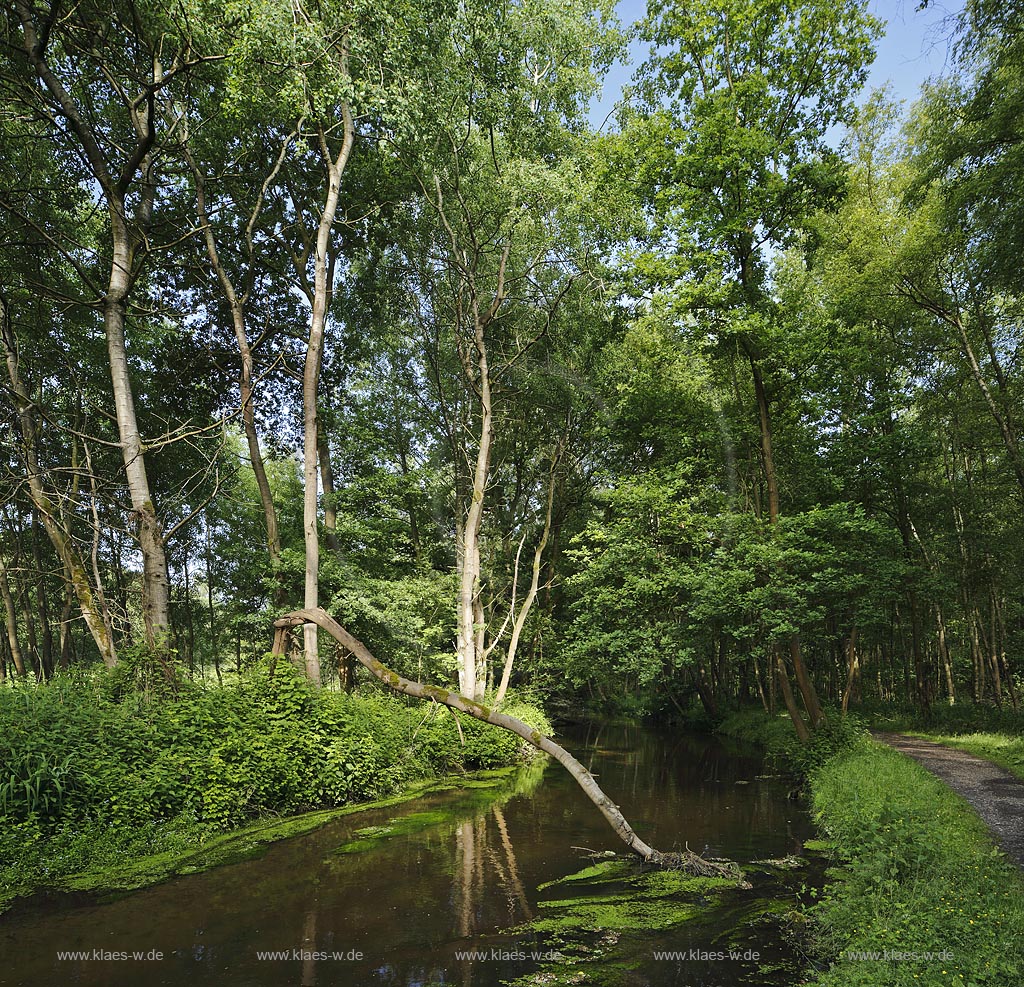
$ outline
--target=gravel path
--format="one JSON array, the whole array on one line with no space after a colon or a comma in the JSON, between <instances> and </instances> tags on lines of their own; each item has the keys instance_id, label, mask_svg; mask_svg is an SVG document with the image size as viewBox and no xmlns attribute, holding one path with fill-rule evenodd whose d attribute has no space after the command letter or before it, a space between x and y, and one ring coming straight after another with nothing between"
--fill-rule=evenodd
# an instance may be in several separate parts
<instances>
[{"instance_id":1,"label":"gravel path","mask_svg":"<svg viewBox=\"0 0 1024 987\"><path fill-rule=\"evenodd\" d=\"M875 732L874 737L918 761L970 803L990 829L1007 854L1024 869L1024 782L1006 770L989 761L966 752L921 739L893 733Z\"/></svg>"}]
</instances>

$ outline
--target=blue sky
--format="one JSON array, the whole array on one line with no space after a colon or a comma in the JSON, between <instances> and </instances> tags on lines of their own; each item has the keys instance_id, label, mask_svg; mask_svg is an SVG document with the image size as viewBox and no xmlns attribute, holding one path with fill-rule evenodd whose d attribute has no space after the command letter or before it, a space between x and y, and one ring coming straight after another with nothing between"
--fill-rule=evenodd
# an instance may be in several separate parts
<instances>
[{"instance_id":1,"label":"blue sky","mask_svg":"<svg viewBox=\"0 0 1024 987\"><path fill-rule=\"evenodd\" d=\"M877 56L861 99L872 89L891 81L896 97L910 102L915 98L921 84L926 78L943 73L947 60L947 38L950 32L948 21L964 7L964 0L936 0L926 11L916 12L917 0L870 0L869 7L875 15L886 22L885 35L879 40ZM646 44L636 44L631 53L634 62L633 66L615 65L605 81L603 98L593 108L590 116L593 124L598 127L613 107L620 94L622 86L629 81L638 61L646 54ZM645 10L645 0L619 0L618 15L625 25L642 16ZM680 0L680 2L699 2L699 0Z\"/></svg>"}]
</instances>

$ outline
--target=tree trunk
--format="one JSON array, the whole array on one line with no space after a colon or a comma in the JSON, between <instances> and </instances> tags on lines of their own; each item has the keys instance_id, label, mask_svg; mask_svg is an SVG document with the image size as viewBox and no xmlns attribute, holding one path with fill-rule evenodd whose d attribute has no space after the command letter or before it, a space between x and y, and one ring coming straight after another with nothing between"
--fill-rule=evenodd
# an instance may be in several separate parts
<instances>
[{"instance_id":1,"label":"tree trunk","mask_svg":"<svg viewBox=\"0 0 1024 987\"><path fill-rule=\"evenodd\" d=\"M306 609L318 608L319 535L318 530L318 430L317 404L326 320L333 285L329 283L332 267L329 263L331 232L339 201L341 179L350 155L354 138L354 127L350 106L346 103L341 106L344 131L341 149L335 158L330 154L324 129L319 127L319 135L328 181L326 200L321 212L314 253L314 283L311 301L312 307L303 376L303 455L304 477L303 524L305 555L304 604ZM307 678L319 686L321 679L316 623L304 625L304 659Z\"/></svg>"},{"instance_id":2,"label":"tree trunk","mask_svg":"<svg viewBox=\"0 0 1024 987\"><path fill-rule=\"evenodd\" d=\"M812 728L816 729L825 722L824 714L820 706L815 689L803 660L800 639L796 634L789 638L789 648L793 660L795 676L807 711L809 716Z\"/></svg>"},{"instance_id":3,"label":"tree trunk","mask_svg":"<svg viewBox=\"0 0 1024 987\"><path fill-rule=\"evenodd\" d=\"M846 685L842 697L841 709L844 716L847 714L850 700L859 668L859 659L856 644L859 629L855 623L852 628L847 644L847 676Z\"/></svg>"},{"instance_id":4,"label":"tree trunk","mask_svg":"<svg viewBox=\"0 0 1024 987\"><path fill-rule=\"evenodd\" d=\"M123 203L115 201L109 204L113 231L113 258L107 294L104 303L104 321L113 388L116 417L126 476L143 564L142 606L147 646L169 663L166 653L169 629L169 576L162 527L154 505L147 472L144 447L138 424L130 378L124 330L126 305L130 284L130 274L134 262L128 229L123 217Z\"/></svg>"},{"instance_id":5,"label":"tree trunk","mask_svg":"<svg viewBox=\"0 0 1024 987\"><path fill-rule=\"evenodd\" d=\"M714 719L718 716L718 709L707 671L703 662L698 662L695 677L695 686L702 705L708 716Z\"/></svg>"},{"instance_id":6,"label":"tree trunk","mask_svg":"<svg viewBox=\"0 0 1024 987\"><path fill-rule=\"evenodd\" d=\"M1006 657L1006 631L1002 605L999 600L995 587L992 587L993 603L997 619L1000 643L998 651L1004 680L1011 698L1011 702L1015 711L1019 710L1019 700L1013 675Z\"/></svg>"},{"instance_id":7,"label":"tree trunk","mask_svg":"<svg viewBox=\"0 0 1024 987\"><path fill-rule=\"evenodd\" d=\"M958 314L943 313L944 317L955 326L960 337L962 350L967 358L974 379L999 430L1007 456L1021 492L1024 493L1024 465L1012 417L1000 409L982 370L962 320Z\"/></svg>"},{"instance_id":8,"label":"tree trunk","mask_svg":"<svg viewBox=\"0 0 1024 987\"><path fill-rule=\"evenodd\" d=\"M46 586L46 574L43 562L39 529L38 511L33 511L31 520L32 526L32 543L33 555L36 571L36 594L42 630L41 654L40 655L44 676L47 680L52 676L54 668L53 649L53 635L51 622L49 596Z\"/></svg>"},{"instance_id":9,"label":"tree trunk","mask_svg":"<svg viewBox=\"0 0 1024 987\"><path fill-rule=\"evenodd\" d=\"M33 413L33 404L21 378L17 346L7 306L0 297L0 332L2 336L9 379L17 407L25 460L29 496L43 522L44 529L63 565L87 626L107 667L113 667L117 661L116 650L104 616L106 607L102 586L98 582L92 587L86 571L63 520L58 514L44 486L36 451L36 425ZM62 636L62 663L67 661L68 653L63 642L67 639ZM66 616L61 628L68 626Z\"/></svg>"},{"instance_id":10,"label":"tree trunk","mask_svg":"<svg viewBox=\"0 0 1024 987\"><path fill-rule=\"evenodd\" d=\"M777 477L774 461L772 441L772 433L769 403L759 364L752 350L745 346L751 368L758 411L763 463L766 483L770 524L774 525L778 521L780 505Z\"/></svg>"},{"instance_id":11,"label":"tree trunk","mask_svg":"<svg viewBox=\"0 0 1024 987\"><path fill-rule=\"evenodd\" d=\"M926 712L930 709L931 697L931 690L926 667L923 659L921 647L921 633L917 593L911 588L908 595L910 610L911 646L913 661L916 692L921 709Z\"/></svg>"},{"instance_id":12,"label":"tree trunk","mask_svg":"<svg viewBox=\"0 0 1024 987\"><path fill-rule=\"evenodd\" d=\"M771 713L771 709L765 693L760 667L755 654L751 659L754 667L755 677L758 693L764 709L766 713Z\"/></svg>"},{"instance_id":13,"label":"tree trunk","mask_svg":"<svg viewBox=\"0 0 1024 987\"><path fill-rule=\"evenodd\" d=\"M8 578L6 564L0 555L0 595L3 599L5 615L7 637L11 656L18 677L25 677L25 667L17 631L17 610Z\"/></svg>"},{"instance_id":14,"label":"tree trunk","mask_svg":"<svg viewBox=\"0 0 1024 987\"><path fill-rule=\"evenodd\" d=\"M483 326L478 324L476 329L479 376L478 380L481 415L479 443L473 477L469 509L463 527L462 569L460 574L457 647L460 691L471 699L479 699L478 637L475 626L481 574L480 541L484 499L489 474L491 445L493 437L491 386L486 347L483 336Z\"/></svg>"},{"instance_id":15,"label":"tree trunk","mask_svg":"<svg viewBox=\"0 0 1024 987\"><path fill-rule=\"evenodd\" d=\"M956 700L953 674L947 639L945 623L941 607L936 606L936 613L938 636L938 647L946 683L949 705L954 705Z\"/></svg>"},{"instance_id":16,"label":"tree trunk","mask_svg":"<svg viewBox=\"0 0 1024 987\"><path fill-rule=\"evenodd\" d=\"M59 634L60 651L59 666L63 669L67 669L70 665L73 658L73 640L71 632L71 615L75 591L73 581L65 565L65 586Z\"/></svg>"},{"instance_id":17,"label":"tree trunk","mask_svg":"<svg viewBox=\"0 0 1024 987\"><path fill-rule=\"evenodd\" d=\"M777 650L775 654L776 668L776 676L787 710L794 725L798 738L802 743L810 740L810 732L797 707L789 679L788 671L781 653Z\"/></svg>"},{"instance_id":18,"label":"tree trunk","mask_svg":"<svg viewBox=\"0 0 1024 987\"><path fill-rule=\"evenodd\" d=\"M326 436L321 432L318 439L318 453L324 499L324 520L325 538L327 545L331 552L337 555L339 551L339 545L337 537L337 516L334 502L335 490L329 444Z\"/></svg>"},{"instance_id":19,"label":"tree trunk","mask_svg":"<svg viewBox=\"0 0 1024 987\"><path fill-rule=\"evenodd\" d=\"M247 330L245 308L248 296L248 288L240 296L222 263L213 230L209 221L206 199L205 176L186 148L185 156L196 182L197 213L203 231L207 254L230 310L233 329L240 356L240 369L239 386L241 421L263 511L268 551L275 574L275 603L283 603L283 590L278 573L281 551L281 544L276 512L255 421L253 379L254 360ZM246 231L249 250L250 270L253 263L252 229L264 201L261 193ZM264 192L278 170L284 157L279 157L271 174L263 188ZM290 137L284 144L282 156L290 143Z\"/></svg>"},{"instance_id":20,"label":"tree trunk","mask_svg":"<svg viewBox=\"0 0 1024 987\"><path fill-rule=\"evenodd\" d=\"M409 463L411 454L409 439L403 427L394 390L392 391L393 432L397 462L402 474L403 484L403 499L409 519L410 541L414 557L418 562L422 557L422 547L416 503L411 488L412 473ZM392 382L392 388L398 385Z\"/></svg>"},{"instance_id":21,"label":"tree trunk","mask_svg":"<svg viewBox=\"0 0 1024 987\"><path fill-rule=\"evenodd\" d=\"M770 405L759 362L752 344L744 340L742 344L750 364L758 411L763 463L768 502L769 522L771 526L777 525L780 511L780 501L777 474L774 460ZM815 729L825 721L815 690L803 661L799 637L794 634L789 640L789 648L792 656L797 683L810 719L811 727ZM778 662L783 693L788 709L792 694L788 674L780 655ZM801 740L809 740L809 734L802 718L797 716L793 721Z\"/></svg>"},{"instance_id":22,"label":"tree trunk","mask_svg":"<svg viewBox=\"0 0 1024 987\"><path fill-rule=\"evenodd\" d=\"M143 558L143 612L148 646L162 657L169 675L171 667L165 650L169 618L169 579L162 529L152 499L130 381L124 331L127 300L137 272L135 240L125 210L127 194L134 184L134 224L142 235L151 223L155 185L152 174L152 154L155 138L154 99L165 83L163 70L158 60L152 62L152 77L141 86L141 93L130 105L131 140L120 149L123 160L112 169L88 115L84 113L47 62L47 46L51 38L48 25L38 30L32 6L19 2L18 15L23 30L23 48L35 74L53 102L53 112L62 116L77 140L81 153L106 201L110 225L111 266L102 308L118 430L140 550ZM118 82L111 85L119 100L126 97Z\"/></svg>"},{"instance_id":23,"label":"tree trunk","mask_svg":"<svg viewBox=\"0 0 1024 987\"><path fill-rule=\"evenodd\" d=\"M624 844L644 861L658 866L681 867L702 874L713 874L741 878L738 868L706 861L688 851L681 854L667 854L654 849L638 837L619 809L598 786L594 778L576 758L549 738L515 718L482 705L467 697L435 686L416 683L402 677L376 660L365 646L321 609L297 611L275 622L275 655L282 652L286 628L312 621L329 633L378 679L393 690L418 698L437 702L513 733L562 764L601 813Z\"/></svg>"},{"instance_id":24,"label":"tree trunk","mask_svg":"<svg viewBox=\"0 0 1024 987\"><path fill-rule=\"evenodd\" d=\"M500 683L495 699L495 706L500 705L506 693L523 628L538 592L541 572L542 556L548 541L551 529L555 486L555 471L560 454L559 451L553 457L549 476L545 523L542 534L534 553L531 582L528 592L518 615L515 619L508 646L506 658ZM513 583L512 609L515 607L515 581Z\"/></svg>"}]
</instances>

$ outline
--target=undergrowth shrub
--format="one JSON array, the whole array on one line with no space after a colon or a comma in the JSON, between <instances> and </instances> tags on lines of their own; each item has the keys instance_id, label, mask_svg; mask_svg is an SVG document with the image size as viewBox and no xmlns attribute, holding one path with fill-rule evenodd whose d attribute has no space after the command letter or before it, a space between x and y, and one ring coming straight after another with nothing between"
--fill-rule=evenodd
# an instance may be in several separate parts
<instances>
[{"instance_id":1,"label":"undergrowth shrub","mask_svg":"<svg viewBox=\"0 0 1024 987\"><path fill-rule=\"evenodd\" d=\"M265 814L282 814L376 798L392 793L410 781L447 772L508 765L522 756L522 741L507 732L451 711L382 692L372 683L353 695L312 689L298 671L282 661L271 676L265 664L236 686L208 688L188 685L175 694L145 696L124 687L125 672L91 678L68 676L46 685L23 685L0 692L0 760L6 769L0 780L0 811L6 824L51 835L67 825L130 828L184 817L211 828L228 829ZM532 705L509 700L504 709L545 730L544 714Z\"/></svg>"},{"instance_id":2,"label":"undergrowth shrub","mask_svg":"<svg viewBox=\"0 0 1024 987\"><path fill-rule=\"evenodd\" d=\"M826 710L826 723L812 733L810 740L804 744L798 739L792 721L786 713L772 716L759 709L738 711L726 717L719 727L719 732L727 736L764 747L770 756L779 767L798 775L806 775L836 755L853 747L867 735L866 727L859 717L853 715L841 716L839 710Z\"/></svg>"}]
</instances>

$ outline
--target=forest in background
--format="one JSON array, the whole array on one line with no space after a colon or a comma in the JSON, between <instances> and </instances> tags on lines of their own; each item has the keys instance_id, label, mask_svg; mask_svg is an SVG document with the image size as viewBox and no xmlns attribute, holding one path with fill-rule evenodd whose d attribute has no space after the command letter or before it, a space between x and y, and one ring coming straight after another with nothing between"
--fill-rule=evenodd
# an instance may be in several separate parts
<instances>
[{"instance_id":1,"label":"forest in background","mask_svg":"<svg viewBox=\"0 0 1024 987\"><path fill-rule=\"evenodd\" d=\"M0 586L5 616L0 678L46 680L73 666L119 666L144 685L230 679L268 652L273 619L300 606L322 606L400 674L501 700L510 683L611 708L671 711L698 700L709 714L743 701L788 709L799 734L809 735L829 707L904 700L922 708L967 700L1017 707L1024 636L1021 309L1023 3L971 0L950 31L951 71L902 107L883 90L855 107L881 26L858 0L652 1L641 24L617 24L610 0L224 5L89 0L73 6L5 3L0 74L0 314L5 362L0 491ZM653 48L608 127L593 131L585 107L634 31ZM355 662L308 625L292 654L311 682L349 688Z\"/></svg>"}]
</instances>

